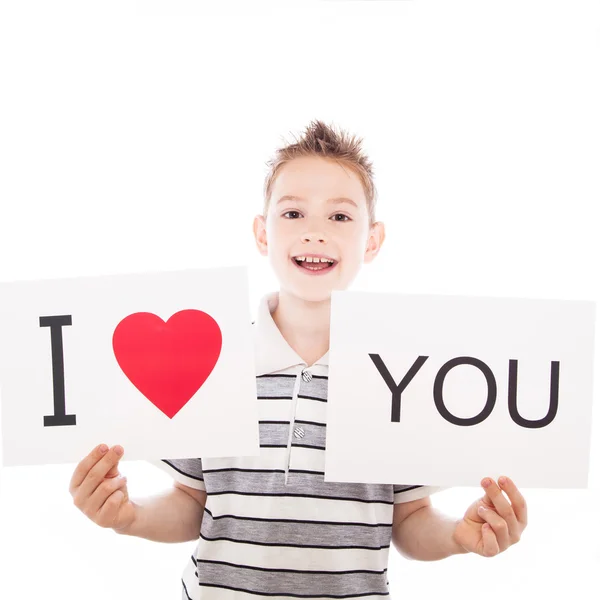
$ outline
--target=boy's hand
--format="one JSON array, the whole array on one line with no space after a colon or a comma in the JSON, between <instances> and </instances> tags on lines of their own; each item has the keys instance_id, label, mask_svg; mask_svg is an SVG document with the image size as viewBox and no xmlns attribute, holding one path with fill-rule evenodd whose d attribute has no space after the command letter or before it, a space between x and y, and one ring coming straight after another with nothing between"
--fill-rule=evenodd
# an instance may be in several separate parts
<instances>
[{"instance_id":1,"label":"boy's hand","mask_svg":"<svg viewBox=\"0 0 600 600\"><path fill-rule=\"evenodd\" d=\"M133 521L135 517L135 505L129 500L125 477L120 476L118 469L118 463L123 454L123 448L117 445L110 449L103 444L96 448L78 464L71 479L69 490L73 498L74 504L89 518L95 523L102 527L118 530L128 527Z\"/></svg>"},{"instance_id":2,"label":"boy's hand","mask_svg":"<svg viewBox=\"0 0 600 600\"><path fill-rule=\"evenodd\" d=\"M454 540L466 550L487 557L495 556L520 540L521 535L527 524L527 506L524 498L510 478L499 478L501 488L490 478L483 479L482 483L485 493L483 497L472 504L466 512L464 517L458 524L454 532ZM504 490L508 496L508 500L501 491Z\"/></svg>"}]
</instances>

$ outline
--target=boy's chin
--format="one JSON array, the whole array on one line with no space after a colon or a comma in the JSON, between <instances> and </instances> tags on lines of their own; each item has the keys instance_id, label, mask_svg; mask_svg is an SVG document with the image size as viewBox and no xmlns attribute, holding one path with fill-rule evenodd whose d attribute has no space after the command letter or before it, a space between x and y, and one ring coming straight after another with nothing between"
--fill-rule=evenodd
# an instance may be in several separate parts
<instances>
[{"instance_id":1,"label":"boy's chin","mask_svg":"<svg viewBox=\"0 0 600 600\"><path fill-rule=\"evenodd\" d=\"M310 285L300 286L296 285L288 288L289 292L301 299L308 302L330 302L332 291L343 289L338 286L329 286L321 284L322 285Z\"/></svg>"}]
</instances>

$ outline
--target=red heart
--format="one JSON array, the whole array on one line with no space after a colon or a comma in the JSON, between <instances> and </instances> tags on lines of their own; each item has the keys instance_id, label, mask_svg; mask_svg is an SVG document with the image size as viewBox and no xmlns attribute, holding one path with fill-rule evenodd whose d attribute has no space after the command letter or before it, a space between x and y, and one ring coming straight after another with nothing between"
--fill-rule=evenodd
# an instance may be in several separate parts
<instances>
[{"instance_id":1,"label":"red heart","mask_svg":"<svg viewBox=\"0 0 600 600\"><path fill-rule=\"evenodd\" d=\"M112 343L116 360L124 373L137 389L169 418L173 418L200 388L212 372L221 352L222 338L220 327L211 316L199 310L190 309L178 312L171 316L166 323L159 317L151 313L134 313L124 318L114 330Z\"/></svg>"}]
</instances>

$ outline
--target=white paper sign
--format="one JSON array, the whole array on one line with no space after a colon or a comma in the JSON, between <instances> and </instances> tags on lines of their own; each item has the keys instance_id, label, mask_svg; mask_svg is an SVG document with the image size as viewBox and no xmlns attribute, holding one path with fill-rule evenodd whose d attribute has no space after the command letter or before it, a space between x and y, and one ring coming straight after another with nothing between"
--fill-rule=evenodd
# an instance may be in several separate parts
<instances>
[{"instance_id":1,"label":"white paper sign","mask_svg":"<svg viewBox=\"0 0 600 600\"><path fill-rule=\"evenodd\" d=\"M246 267L225 268L26 282L0 283L0 398L2 406L3 460L5 466L79 461L99 443L123 445L128 459L157 459L207 456L258 455L258 421L253 342Z\"/></svg>"},{"instance_id":2,"label":"white paper sign","mask_svg":"<svg viewBox=\"0 0 600 600\"><path fill-rule=\"evenodd\" d=\"M325 481L462 486L478 486L483 476L498 477L503 474L512 478L518 486L558 488L587 487L590 449L595 307L594 302L337 292L332 293L327 442Z\"/></svg>"}]
</instances>

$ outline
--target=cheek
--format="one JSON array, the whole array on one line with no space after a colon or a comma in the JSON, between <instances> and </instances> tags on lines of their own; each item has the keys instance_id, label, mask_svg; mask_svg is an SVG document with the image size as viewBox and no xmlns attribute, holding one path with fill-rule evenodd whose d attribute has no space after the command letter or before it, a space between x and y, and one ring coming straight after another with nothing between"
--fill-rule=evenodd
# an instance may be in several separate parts
<instances>
[{"instance_id":1,"label":"cheek","mask_svg":"<svg viewBox=\"0 0 600 600\"><path fill-rule=\"evenodd\" d=\"M280 233L277 222L273 220L269 219L266 222L266 236L267 242L269 246L273 246L277 244L281 236Z\"/></svg>"},{"instance_id":2,"label":"cheek","mask_svg":"<svg viewBox=\"0 0 600 600\"><path fill-rule=\"evenodd\" d=\"M295 237L298 233L298 229L292 220L275 219L267 222L266 227L268 244L274 247L281 247L294 241Z\"/></svg>"},{"instance_id":3,"label":"cheek","mask_svg":"<svg viewBox=\"0 0 600 600\"><path fill-rule=\"evenodd\" d=\"M350 255L351 259L351 262L356 265L358 265L362 263L364 259L364 253L361 248L353 248L353 249Z\"/></svg>"},{"instance_id":4,"label":"cheek","mask_svg":"<svg viewBox=\"0 0 600 600\"><path fill-rule=\"evenodd\" d=\"M360 262L364 259L367 246L367 236L357 230L344 243L345 249L344 254L350 259L355 262Z\"/></svg>"},{"instance_id":5,"label":"cheek","mask_svg":"<svg viewBox=\"0 0 600 600\"><path fill-rule=\"evenodd\" d=\"M272 264L285 262L288 258L288 250L286 245L287 243L288 237L281 227L271 226L270 229L267 225L267 244L269 257Z\"/></svg>"}]
</instances>

